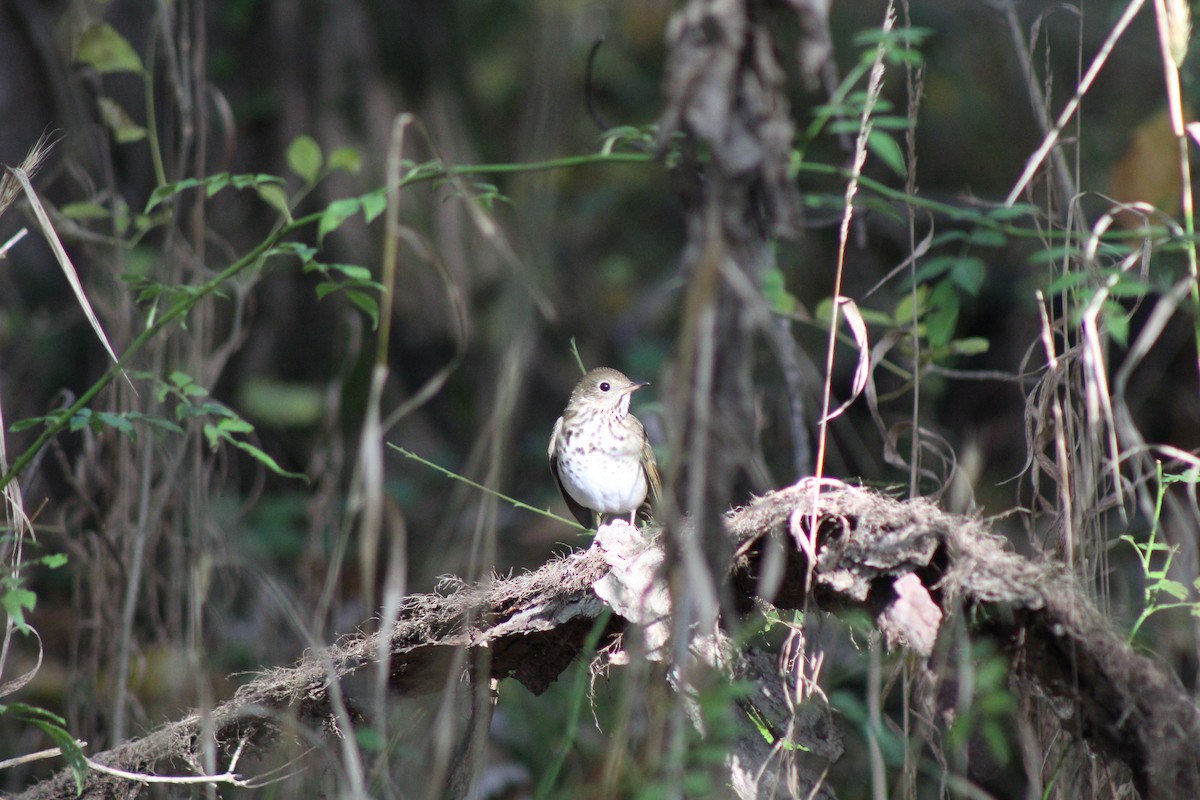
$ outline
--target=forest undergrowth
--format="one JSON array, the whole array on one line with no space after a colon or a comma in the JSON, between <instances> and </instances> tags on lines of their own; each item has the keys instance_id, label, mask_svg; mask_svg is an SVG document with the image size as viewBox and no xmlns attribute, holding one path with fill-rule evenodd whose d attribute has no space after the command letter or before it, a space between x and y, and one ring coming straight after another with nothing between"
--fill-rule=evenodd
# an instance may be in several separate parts
<instances>
[{"instance_id":1,"label":"forest undergrowth","mask_svg":"<svg viewBox=\"0 0 1200 800\"><path fill-rule=\"evenodd\" d=\"M1187 4L1174 0L1035 10L1000 2L979 10L1002 71L972 59L970 38L928 3L872 3L852 12L747 2L745 61L777 83L791 127L777 177L786 200L755 189L746 227L770 229L742 272L737 247L697 247L697 213L730 165L684 113L671 126L663 116L687 14L715 14L698 0L677 9L622 4L602 16L614 34L600 47L584 11L528 7L508 23L493 3L454 13L357 7L313 25L285 14L245 20L234 10L129 1L108 11L73 6L55 21L25 15L31 50L58 63L44 137L25 142L0 182L0 469L6 509L0 601L7 615L0 652L0 788L14 795L66 766L82 788L94 754L229 698L253 676L355 635L394 627L422 596L485 587L589 543L560 517L544 444L581 367L609 364L650 383L656 398L638 407L670 484L665 526L677 525L706 470L695 462L695 430L739 423L697 413L698 387L737 383L751 433L711 459L730 462L725 490L735 507L808 476L845 480L982 519L1022 555L1063 568L1128 639L1194 690L1200 605L1200 287L1190 161L1199 147ZM355 797L727 797L727 763L746 682L706 675L680 694L667 667L638 652L613 660L597 625L585 653L539 696L512 682L461 684L456 673L426 698L389 701L385 669L335 695L337 732L280 719L288 734L248 775L204 741L162 791ZM1081 747L1069 713L1023 684L1019 659L969 635L966 614L947 622L929 659L886 648L871 619L762 604L728 622L733 642L772 654L795 709L818 703L842 732L846 751L809 790L839 797L1133 797L1130 775ZM730 368L715 319L722 301L736 307L748 345ZM703 606L702 581L672 584L674 608ZM1137 68L1145 96L1122 106L1121 70ZM270 54L244 46L256 23L273 43Z\"/></svg>"}]
</instances>

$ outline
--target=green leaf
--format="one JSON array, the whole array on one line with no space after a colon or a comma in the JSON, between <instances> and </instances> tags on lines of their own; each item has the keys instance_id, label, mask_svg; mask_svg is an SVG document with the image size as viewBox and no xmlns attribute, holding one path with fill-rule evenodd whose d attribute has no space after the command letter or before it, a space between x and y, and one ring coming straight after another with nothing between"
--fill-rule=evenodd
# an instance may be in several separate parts
<instances>
[{"instance_id":1,"label":"green leaf","mask_svg":"<svg viewBox=\"0 0 1200 800\"><path fill-rule=\"evenodd\" d=\"M855 109L854 114L859 115L865 106L868 95L868 91L864 89L855 91L850 93L847 99L853 109ZM890 112L893 108L893 104L885 98L880 97L875 100L874 113L879 114ZM873 62L873 55L868 54L866 58L867 62Z\"/></svg>"},{"instance_id":2,"label":"green leaf","mask_svg":"<svg viewBox=\"0 0 1200 800\"><path fill-rule=\"evenodd\" d=\"M372 329L378 328L378 318L379 314L377 301L370 295L364 292L355 290L347 290L346 295L347 299L370 317L372 321Z\"/></svg>"},{"instance_id":3,"label":"green leaf","mask_svg":"<svg viewBox=\"0 0 1200 800\"><path fill-rule=\"evenodd\" d=\"M1185 600L1188 596L1188 589L1181 583L1177 581L1168 579L1162 579L1155 584L1150 588L1164 592L1179 600Z\"/></svg>"},{"instance_id":4,"label":"green leaf","mask_svg":"<svg viewBox=\"0 0 1200 800\"><path fill-rule=\"evenodd\" d=\"M930 250L934 249L951 242L966 241L968 234L962 230L950 230L936 234L930 241Z\"/></svg>"},{"instance_id":5,"label":"green leaf","mask_svg":"<svg viewBox=\"0 0 1200 800\"><path fill-rule=\"evenodd\" d=\"M100 219L105 219L111 217L111 212L106 208L98 203L90 202L77 202L63 205L59 210L66 218L77 220Z\"/></svg>"},{"instance_id":6,"label":"green leaf","mask_svg":"<svg viewBox=\"0 0 1200 800\"><path fill-rule=\"evenodd\" d=\"M893 318L896 324L903 325L910 325L914 318L921 319L927 311L929 292L928 285L919 285L915 292L906 292L900 299L893 313Z\"/></svg>"},{"instance_id":7,"label":"green leaf","mask_svg":"<svg viewBox=\"0 0 1200 800\"><path fill-rule=\"evenodd\" d=\"M1010 207L1008 206L999 206L989 209L985 212L988 217L994 220L1001 221L1030 216L1035 216L1041 213L1040 209L1032 204L1022 203L1016 203Z\"/></svg>"},{"instance_id":8,"label":"green leaf","mask_svg":"<svg viewBox=\"0 0 1200 800\"><path fill-rule=\"evenodd\" d=\"M876 310L864 308L860 308L859 313L863 320L869 325L888 327L894 327L894 322L891 316L887 313Z\"/></svg>"},{"instance_id":9,"label":"green leaf","mask_svg":"<svg viewBox=\"0 0 1200 800\"><path fill-rule=\"evenodd\" d=\"M986 353L990 347L990 343L988 339L981 337L968 337L955 340L949 343L949 349L952 354L969 356Z\"/></svg>"},{"instance_id":10,"label":"green leaf","mask_svg":"<svg viewBox=\"0 0 1200 800\"><path fill-rule=\"evenodd\" d=\"M776 266L768 270L763 277L762 293L773 311L778 314L788 315L794 312L798 304L797 299L787 289L783 272Z\"/></svg>"},{"instance_id":11,"label":"green leaf","mask_svg":"<svg viewBox=\"0 0 1200 800\"><path fill-rule=\"evenodd\" d=\"M83 408L70 419L68 429L70 432L75 433L85 430L93 425L93 411L89 408Z\"/></svg>"},{"instance_id":12,"label":"green leaf","mask_svg":"<svg viewBox=\"0 0 1200 800\"><path fill-rule=\"evenodd\" d=\"M908 42L914 46L920 45L923 41L934 33L934 29L929 27L898 27L886 30L876 26L859 32L854 35L852 40L856 46L864 48L875 45L882 41L889 50Z\"/></svg>"},{"instance_id":13,"label":"green leaf","mask_svg":"<svg viewBox=\"0 0 1200 800\"><path fill-rule=\"evenodd\" d=\"M1079 247L1075 245L1056 245L1034 251L1028 258L1028 262L1034 266L1040 266L1048 264L1060 264L1063 260L1076 257L1079 253ZM1068 275L1077 274L1085 279L1088 277L1085 273L1068 273Z\"/></svg>"},{"instance_id":14,"label":"green leaf","mask_svg":"<svg viewBox=\"0 0 1200 800\"><path fill-rule=\"evenodd\" d=\"M221 441L227 437L216 425L210 424L204 424L202 430L204 435L210 449L215 450L219 447Z\"/></svg>"},{"instance_id":15,"label":"green leaf","mask_svg":"<svg viewBox=\"0 0 1200 800\"><path fill-rule=\"evenodd\" d=\"M326 265L329 269L339 272L351 281L362 282L372 282L372 275L369 269L359 265L335 263Z\"/></svg>"},{"instance_id":16,"label":"green leaf","mask_svg":"<svg viewBox=\"0 0 1200 800\"><path fill-rule=\"evenodd\" d=\"M298 242L282 242L269 251L267 255L282 255L293 256L299 259L304 266L303 269L308 272L308 265L312 260L318 251L317 248Z\"/></svg>"},{"instance_id":17,"label":"green leaf","mask_svg":"<svg viewBox=\"0 0 1200 800\"><path fill-rule=\"evenodd\" d=\"M751 705L744 709L747 716L768 744L774 744L774 737L770 732L768 724L757 709Z\"/></svg>"},{"instance_id":18,"label":"green leaf","mask_svg":"<svg viewBox=\"0 0 1200 800\"><path fill-rule=\"evenodd\" d=\"M868 133L867 144L868 149L898 176L903 178L906 174L906 164L903 152L893 136L885 131L875 128Z\"/></svg>"},{"instance_id":19,"label":"green leaf","mask_svg":"<svg viewBox=\"0 0 1200 800\"><path fill-rule=\"evenodd\" d=\"M29 720L34 725L42 730L54 743L60 750L62 755L66 761L74 779L77 791L77 795L83 792L84 784L88 770L87 760L77 740L62 726L66 723L57 724L43 720Z\"/></svg>"},{"instance_id":20,"label":"green leaf","mask_svg":"<svg viewBox=\"0 0 1200 800\"><path fill-rule=\"evenodd\" d=\"M32 612L36 604L37 597L34 592L18 587L11 587L0 596L0 602L15 626L23 632L29 629L24 616L26 611Z\"/></svg>"},{"instance_id":21,"label":"green leaf","mask_svg":"<svg viewBox=\"0 0 1200 800\"><path fill-rule=\"evenodd\" d=\"M1109 288L1109 295L1115 297L1142 297L1151 292L1153 287L1147 282L1122 273L1116 284Z\"/></svg>"},{"instance_id":22,"label":"green leaf","mask_svg":"<svg viewBox=\"0 0 1200 800\"><path fill-rule=\"evenodd\" d=\"M923 261L913 276L913 280L918 284L928 283L953 269L958 260L956 256L944 255L937 255Z\"/></svg>"},{"instance_id":23,"label":"green leaf","mask_svg":"<svg viewBox=\"0 0 1200 800\"><path fill-rule=\"evenodd\" d=\"M331 170L341 170L349 173L356 174L361 171L362 163L361 155L356 148L348 147L341 147L334 150L329 156L328 165Z\"/></svg>"},{"instance_id":24,"label":"green leaf","mask_svg":"<svg viewBox=\"0 0 1200 800\"><path fill-rule=\"evenodd\" d=\"M241 174L229 176L228 182L238 190L256 187L263 184L276 183L283 183L282 179L268 174L259 173L257 174Z\"/></svg>"},{"instance_id":25,"label":"green leaf","mask_svg":"<svg viewBox=\"0 0 1200 800\"><path fill-rule=\"evenodd\" d=\"M68 561L67 555L62 553L52 553L41 557L36 561L50 569L56 569L65 565Z\"/></svg>"},{"instance_id":26,"label":"green leaf","mask_svg":"<svg viewBox=\"0 0 1200 800\"><path fill-rule=\"evenodd\" d=\"M194 178L188 178L180 181L168 183L158 187L153 191L148 201L143 213L148 213L165 200L184 190L201 185L201 180Z\"/></svg>"},{"instance_id":27,"label":"green leaf","mask_svg":"<svg viewBox=\"0 0 1200 800\"><path fill-rule=\"evenodd\" d=\"M860 112L856 111L852 118L835 120L827 126L826 131L830 134L848 134L853 135L857 133L861 126L861 121L858 117ZM892 115L872 116L871 121L872 129L887 130L906 130L909 122L903 117Z\"/></svg>"},{"instance_id":28,"label":"green leaf","mask_svg":"<svg viewBox=\"0 0 1200 800\"><path fill-rule=\"evenodd\" d=\"M1200 483L1200 468L1193 467L1180 473L1167 473L1163 475L1163 482L1168 484L1180 482L1189 483Z\"/></svg>"},{"instance_id":29,"label":"green leaf","mask_svg":"<svg viewBox=\"0 0 1200 800\"><path fill-rule=\"evenodd\" d=\"M324 159L320 146L312 137L306 134L301 134L295 138L289 146L287 152L287 160L289 168L304 180L306 184L314 184L320 175Z\"/></svg>"},{"instance_id":30,"label":"green leaf","mask_svg":"<svg viewBox=\"0 0 1200 800\"><path fill-rule=\"evenodd\" d=\"M205 198L211 198L220 191L228 186L234 179L229 173L224 172L205 178L202 182L205 189Z\"/></svg>"},{"instance_id":31,"label":"green leaf","mask_svg":"<svg viewBox=\"0 0 1200 800\"><path fill-rule=\"evenodd\" d=\"M951 339L956 326L959 309L959 301L951 283L944 282L937 285L930 294L930 307L924 319L930 344L937 349L946 346Z\"/></svg>"},{"instance_id":32,"label":"green leaf","mask_svg":"<svg viewBox=\"0 0 1200 800\"><path fill-rule=\"evenodd\" d=\"M172 372L168 378L171 384L184 395L194 397L207 396L208 391L196 384L192 377L181 371L176 370Z\"/></svg>"},{"instance_id":33,"label":"green leaf","mask_svg":"<svg viewBox=\"0 0 1200 800\"><path fill-rule=\"evenodd\" d=\"M981 259L973 257L965 257L957 260L951 270L951 277L955 284L972 296L978 296L981 287L986 277L985 265Z\"/></svg>"},{"instance_id":34,"label":"green leaf","mask_svg":"<svg viewBox=\"0 0 1200 800\"><path fill-rule=\"evenodd\" d=\"M99 96L97 100L101 118L112 133L119 144L126 144L140 141L147 137L147 130L142 126L138 125L118 103L109 97Z\"/></svg>"},{"instance_id":35,"label":"green leaf","mask_svg":"<svg viewBox=\"0 0 1200 800\"><path fill-rule=\"evenodd\" d=\"M345 221L358 212L363 202L358 198L346 198L332 202L325 210L321 217L318 227L318 240L322 241L328 233L340 227Z\"/></svg>"},{"instance_id":36,"label":"green leaf","mask_svg":"<svg viewBox=\"0 0 1200 800\"><path fill-rule=\"evenodd\" d=\"M19 420L11 424L9 428L10 432L21 432L32 428L42 424L50 424L50 417L33 417Z\"/></svg>"},{"instance_id":37,"label":"green leaf","mask_svg":"<svg viewBox=\"0 0 1200 800\"><path fill-rule=\"evenodd\" d=\"M144 73L144 68L140 58L126 39L111 26L105 23L96 23L84 30L78 41L75 54L75 62L89 65L101 73L133 72Z\"/></svg>"},{"instance_id":38,"label":"green leaf","mask_svg":"<svg viewBox=\"0 0 1200 800\"><path fill-rule=\"evenodd\" d=\"M1109 336L1123 347L1128 347L1128 343L1130 331L1130 316L1119 303L1110 300L1104 302L1102 306L1104 323Z\"/></svg>"},{"instance_id":39,"label":"green leaf","mask_svg":"<svg viewBox=\"0 0 1200 800\"><path fill-rule=\"evenodd\" d=\"M362 196L361 198L365 221L369 224L381 214L387 208L387 200L386 195L381 189Z\"/></svg>"},{"instance_id":40,"label":"green leaf","mask_svg":"<svg viewBox=\"0 0 1200 800\"><path fill-rule=\"evenodd\" d=\"M308 482L308 477L301 473L286 471L269 455L257 447L247 442L235 440L229 440L233 445L247 453L257 460L273 472L284 477L299 479Z\"/></svg>"},{"instance_id":41,"label":"green leaf","mask_svg":"<svg viewBox=\"0 0 1200 800\"><path fill-rule=\"evenodd\" d=\"M256 186L256 191L260 198L269 205L281 213L288 222L293 221L286 194L282 188L275 183Z\"/></svg>"},{"instance_id":42,"label":"green leaf","mask_svg":"<svg viewBox=\"0 0 1200 800\"><path fill-rule=\"evenodd\" d=\"M318 386L274 380L256 375L245 381L238 394L238 408L258 422L285 428L310 427L320 422L325 405L322 391Z\"/></svg>"},{"instance_id":43,"label":"green leaf","mask_svg":"<svg viewBox=\"0 0 1200 800\"><path fill-rule=\"evenodd\" d=\"M106 426L112 428L134 440L136 439L136 433L132 423L126 415L117 413L101 411L93 415L93 425Z\"/></svg>"},{"instance_id":44,"label":"green leaf","mask_svg":"<svg viewBox=\"0 0 1200 800\"><path fill-rule=\"evenodd\" d=\"M64 718L46 709L20 702L15 702L3 707L3 713L8 713L26 722L32 722L39 719L63 726L67 724Z\"/></svg>"},{"instance_id":45,"label":"green leaf","mask_svg":"<svg viewBox=\"0 0 1200 800\"><path fill-rule=\"evenodd\" d=\"M222 419L237 418L236 413L217 402L207 401L195 407L196 412L201 415L209 415Z\"/></svg>"},{"instance_id":46,"label":"green leaf","mask_svg":"<svg viewBox=\"0 0 1200 800\"><path fill-rule=\"evenodd\" d=\"M216 425L221 431L229 433L248 433L253 432L254 428L252 424L237 416L233 416L231 411L231 416L221 419Z\"/></svg>"},{"instance_id":47,"label":"green leaf","mask_svg":"<svg viewBox=\"0 0 1200 800\"><path fill-rule=\"evenodd\" d=\"M184 431L180 426L164 418L149 416L139 417L139 421L144 423L149 426L173 433L182 434Z\"/></svg>"},{"instance_id":48,"label":"green leaf","mask_svg":"<svg viewBox=\"0 0 1200 800\"><path fill-rule=\"evenodd\" d=\"M986 247L1002 247L1008 244L1008 239L1004 234L997 230L989 228L977 228L968 236L967 241L971 244Z\"/></svg>"}]
</instances>

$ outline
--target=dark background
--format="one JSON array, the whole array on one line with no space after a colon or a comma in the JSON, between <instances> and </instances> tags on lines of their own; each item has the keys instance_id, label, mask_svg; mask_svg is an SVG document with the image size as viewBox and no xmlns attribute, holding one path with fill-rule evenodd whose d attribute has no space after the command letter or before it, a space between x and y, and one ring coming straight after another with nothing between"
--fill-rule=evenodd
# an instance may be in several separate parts
<instances>
[{"instance_id":1,"label":"dark background","mask_svg":"<svg viewBox=\"0 0 1200 800\"><path fill-rule=\"evenodd\" d=\"M94 751L233 690L240 672L290 662L304 648L353 631L372 615L391 541L402 541L404 589L430 592L444 574L471 580L531 567L586 541L562 523L510 507L387 450L385 540L365 559L348 499L376 344L370 321L339 294L317 299L317 278L286 259L272 259L189 317L189 325L141 354L135 368L163 375L181 369L256 427L248 439L312 484L280 477L231 446L213 453L194 424L180 437L140 428L135 440L107 428L59 436L20 478L27 511L37 510L37 552L66 552L66 568L27 571L46 663L19 699L55 710ZM362 171L330 174L294 209L297 216L382 185L392 121L403 110L417 115L405 155L455 164L516 165L596 152L604 132L586 108L588 50L604 35L590 82L596 113L606 125L649 126L659 115L668 3L219 2L175 5L169 20L151 3L118 1L100 6L9 0L0 5L0 164L16 165L43 133L56 143L34 183L52 207L86 202L141 211L157 184L147 140L117 144L98 116L96 97L109 96L145 125L145 83L137 74L99 74L69 58L79 30L103 18L154 67L153 95L168 180L224 172L288 175L289 142L307 133L325 149L356 148ZM661 437L656 386L673 354L681 310L683 225L676 177L660 162L481 174L504 198L484 208L499 232L484 235L462 193L484 191L473 182L424 182L405 189L400 220L426 242L434 260L404 249L397 279L384 415L453 364L440 391L389 429L385 439L533 506L565 512L545 465L547 435L578 375L571 341L588 367L607 364L652 384L634 404L654 438ZM1045 362L1036 292L1080 262L1043 256L1064 238L1080 244L1114 199L1143 199L1179 216L1177 149L1166 122L1162 62L1150 9L1144 9L1112 53L1062 140L1079 197L1055 200L1040 177L1026 199L1042 209L996 247L948 246L930 255L979 256L986 268L977 294L962 293L954 338L985 337L986 354L938 354L920 383L919 422L958 456L957 478L926 457L938 478L921 484L955 510L994 514L1019 550L1065 552L1058 485L1032 466L1056 449L1032 432L1050 406L1029 405ZM904 12L927 33L915 130L915 185L921 198L970 210L961 219L917 205L916 234L976 231L979 209L1003 200L1043 137L1029 95L1034 85L1058 114L1124 6L920 1ZM118 241L106 219L57 226L101 321L118 353L141 331L151 305L135 303L125 275L135 272L166 283L199 283L260 242L276 218L251 192L226 189L204 205L185 195L173 223ZM0 243L24 226L33 230L0 264L0 398L6 423L46 414L91 386L109 364L31 218L19 204L0 217ZM1108 503L1106 434L1087 420L1079 366L1057 395L1070 411L1072 444L1079 575L1126 625L1140 608L1142 586L1119 534L1146 535L1148 506L1132 491L1122 515ZM800 303L786 326L805 366L804 429L815 436L826 333L813 314L832 289L843 176L800 172L806 226L777 249L784 286ZM1124 404L1143 439L1193 451L1199 438L1194 307L1176 312L1134 374ZM865 309L890 314L910 291L903 274L866 294L913 249L904 207L865 188L847 248L844 293ZM755 363L764 490L801 478L779 362L763 341ZM884 461L882 436L861 401L833 425L828 473L907 493L910 473ZM874 52L854 36L880 27L883 3L834 3L830 20L837 77ZM323 241L322 261L380 268L383 226L355 218ZM1194 626L1182 610L1158 618L1153 646L1190 681L1195 665ZM1154 251L1142 296L1120 300L1135 337L1159 291L1184 273L1179 250ZM1163 519L1181 582L1196 578L1195 520L1185 489ZM150 384L112 385L95 407L164 414ZM881 414L888 426L913 418L912 386L880 371ZM828 89L804 86L786 50L797 130L803 134ZM845 167L850 138L823 132L806 145L806 162ZM1056 294L1048 302L1063 352L1079 344L1078 307ZM46 747L31 727L0 720L0 756ZM903 67L890 65L883 95L901 118L909 107ZM131 663L123 723L113 701L117 659ZM19 636L2 678L22 673L36 649ZM854 352L840 349L834 395L849 394ZM873 157L864 174L901 192L905 181ZM5 433L9 461L31 443L36 430ZM1111 375L1126 357L1120 341L1104 339ZM855 687L863 656L849 648L844 680ZM37 768L0 775L0 786L18 789ZM796 42L795 25L780 13L780 46ZM466 335L460 338L446 284L460 300ZM1017 52L1028 47L1036 75L1026 75ZM990 779L1021 781L1012 763ZM1184 66L1184 99L1192 97L1191 61ZM1127 479L1154 493L1134 466Z\"/></svg>"}]
</instances>

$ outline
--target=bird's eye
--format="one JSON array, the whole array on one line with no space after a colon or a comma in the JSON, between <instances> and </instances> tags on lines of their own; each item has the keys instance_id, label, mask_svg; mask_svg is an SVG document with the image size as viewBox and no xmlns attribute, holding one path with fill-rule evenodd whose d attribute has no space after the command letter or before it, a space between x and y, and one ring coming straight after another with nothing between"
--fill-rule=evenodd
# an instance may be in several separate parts
<instances>
[{"instance_id":1,"label":"bird's eye","mask_svg":"<svg viewBox=\"0 0 1200 800\"><path fill-rule=\"evenodd\" d=\"M599 385L599 389L603 392L608 392L612 386L607 382L601 382Z\"/></svg>"}]
</instances>

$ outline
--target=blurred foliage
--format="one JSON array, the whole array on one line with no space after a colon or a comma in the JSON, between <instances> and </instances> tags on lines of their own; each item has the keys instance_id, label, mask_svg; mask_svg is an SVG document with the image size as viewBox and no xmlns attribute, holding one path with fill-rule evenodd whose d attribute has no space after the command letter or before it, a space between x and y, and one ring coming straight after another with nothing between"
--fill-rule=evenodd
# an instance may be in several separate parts
<instances>
[{"instance_id":1,"label":"blurred foliage","mask_svg":"<svg viewBox=\"0 0 1200 800\"><path fill-rule=\"evenodd\" d=\"M536 508L559 508L545 464L546 437L578 373L570 342L588 367L609 363L659 387L673 354L681 307L683 226L672 159L656 153L665 25L676 4L655 0L609 4L484 2L180 3L117 0L103 4L13 2L0 9L0 163L15 164L46 129L58 144L36 182L118 354L133 353L126 377L110 367L47 249L31 237L8 252L0 277L0 386L9 456L62 429L16 470L43 548L0 585L8 616L39 631L44 661L32 703L1 706L0 752L29 752L76 735L93 751L232 690L227 673L281 663L370 619L393 541L403 542L404 589L429 592L446 573L468 581L535 565L578 541L570 528L462 486L386 448L385 537L376 549L359 536L353 491L384 293L391 292L389 377L381 397L388 440ZM1057 112L1124 5L1014 9L1016 41L1002 6L964 1L913 4L886 46L888 72L855 205L843 293L855 299L876 346L877 421L860 402L835 423L829 473L896 485L911 473L885 454L919 455L920 486L967 510L1028 510L1002 523L1018 546L1064 558L1056 482L1011 478L1055 457L1052 436L1030 427L1026 403L1043 371L1045 336L1064 358L1083 347L1092 323L1116 374L1189 264L1178 215L1179 171L1161 155L1170 146L1153 20L1144 12L1109 58L1064 144L1079 196L1062 198L1047 178L1014 207L998 206L1043 136L1028 99L1034 83ZM859 124L883 3L833 4L834 60L825 88L791 90L798 134L793 167L807 215L799 238L781 242L761 293L796 351L804 391L791 396L779 356L764 340L754 368L761 417L759 491L796 480L794 413L813 431L850 146ZM540 699L501 687L507 748L539 786L568 706L576 744L542 796L576 796L614 756L602 732L624 724L630 732L622 796L661 796L665 774L651 744L657 706L630 711L631 695L669 702L641 675L593 688L582 663ZM1163 591L1182 603L1199 571L1186 511L1163 479L1128 473L1129 508L1082 501L1078 570L1136 633ZM973 682L944 738L917 759L930 786L946 771L1006 796L1022 791L1012 699L996 653L969 650ZM1130 421L1146 438L1186 453L1200 447L1194 307L1166 319L1124 383ZM393 118L403 110L418 118L403 154L399 217L404 232L395 285L384 285L386 174ZM833 706L848 723L867 726L865 653L841 643L827 650ZM711 794L731 686L696 698L711 734L682 767L691 794ZM1153 644L1189 681L1197 674L1193 630L1181 623ZM921 745L876 725L882 761L893 775ZM834 394L850 394L856 357L847 343L836 354ZM48 761L0 773L0 787L14 791L56 765ZM1110 202L1159 202L1151 230ZM870 746L865 735L840 769L861 778ZM641 397L637 410L661 445L661 410ZM30 222L12 209L0 219L0 244ZM398 759L421 765L433 744L422 741ZM1023 76L1019 49L1030 47L1037 77ZM149 677L192 672L187 688ZM1194 92L1194 63L1184 64L1185 102ZM891 696L884 713L895 720L910 712ZM1081 439L1098 422L1074 416ZM1136 557L1107 552L1124 538ZM1150 559L1171 556L1174 577ZM908 78L923 100L911 111ZM588 53L605 36L589 76ZM388 743L360 738L364 752ZM1107 465L1084 472L1105 481Z\"/></svg>"}]
</instances>

